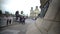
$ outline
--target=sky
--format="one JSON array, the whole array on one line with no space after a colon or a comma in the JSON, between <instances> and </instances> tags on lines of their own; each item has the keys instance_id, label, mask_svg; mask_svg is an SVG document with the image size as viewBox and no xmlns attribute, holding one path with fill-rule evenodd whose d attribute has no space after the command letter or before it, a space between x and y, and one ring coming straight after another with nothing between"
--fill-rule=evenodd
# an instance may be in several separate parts
<instances>
[{"instance_id":1,"label":"sky","mask_svg":"<svg viewBox=\"0 0 60 34\"><path fill-rule=\"evenodd\" d=\"M40 4L40 0L5 0L3 4L2 5L2 10L7 11L13 14L15 14L15 13L18 9L19 13L22 11L24 11L24 14L27 15L27 14L30 15L30 10L32 6L34 10L37 5L39 8ZM40 8L39 9L40 11Z\"/></svg>"}]
</instances>

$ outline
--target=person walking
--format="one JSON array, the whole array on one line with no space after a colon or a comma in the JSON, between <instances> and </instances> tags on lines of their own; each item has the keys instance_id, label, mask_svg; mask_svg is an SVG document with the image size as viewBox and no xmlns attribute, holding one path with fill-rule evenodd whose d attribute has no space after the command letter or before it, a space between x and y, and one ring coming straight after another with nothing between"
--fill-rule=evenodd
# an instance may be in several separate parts
<instances>
[{"instance_id":1,"label":"person walking","mask_svg":"<svg viewBox=\"0 0 60 34\"><path fill-rule=\"evenodd\" d=\"M24 22L25 25L25 17L24 19L25 15L24 16L23 11L21 11L20 17L20 21L23 25Z\"/></svg>"}]
</instances>

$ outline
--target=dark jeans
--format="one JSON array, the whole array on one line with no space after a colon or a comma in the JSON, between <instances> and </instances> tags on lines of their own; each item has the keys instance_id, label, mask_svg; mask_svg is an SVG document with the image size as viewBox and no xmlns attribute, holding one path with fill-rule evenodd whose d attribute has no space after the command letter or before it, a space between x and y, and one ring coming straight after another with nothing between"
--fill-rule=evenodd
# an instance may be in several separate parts
<instances>
[{"instance_id":1,"label":"dark jeans","mask_svg":"<svg viewBox=\"0 0 60 34\"><path fill-rule=\"evenodd\" d=\"M25 18L20 18L20 23L23 23L21 24L25 23Z\"/></svg>"},{"instance_id":2,"label":"dark jeans","mask_svg":"<svg viewBox=\"0 0 60 34\"><path fill-rule=\"evenodd\" d=\"M8 18L7 21L7 26L10 22L11 25L11 18L10 21Z\"/></svg>"},{"instance_id":3,"label":"dark jeans","mask_svg":"<svg viewBox=\"0 0 60 34\"><path fill-rule=\"evenodd\" d=\"M10 25L11 23L11 18L9 21Z\"/></svg>"},{"instance_id":4,"label":"dark jeans","mask_svg":"<svg viewBox=\"0 0 60 34\"><path fill-rule=\"evenodd\" d=\"M7 26L9 21L7 18Z\"/></svg>"}]
</instances>

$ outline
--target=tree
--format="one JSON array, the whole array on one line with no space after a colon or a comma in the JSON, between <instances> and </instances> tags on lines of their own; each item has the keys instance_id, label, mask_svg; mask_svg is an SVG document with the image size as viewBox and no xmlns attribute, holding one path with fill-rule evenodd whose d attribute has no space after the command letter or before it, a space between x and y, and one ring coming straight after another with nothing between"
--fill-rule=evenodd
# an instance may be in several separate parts
<instances>
[{"instance_id":1,"label":"tree","mask_svg":"<svg viewBox=\"0 0 60 34\"><path fill-rule=\"evenodd\" d=\"M21 11L21 14L23 14L23 11Z\"/></svg>"},{"instance_id":2,"label":"tree","mask_svg":"<svg viewBox=\"0 0 60 34\"><path fill-rule=\"evenodd\" d=\"M18 16L19 15L19 11L16 11L15 15Z\"/></svg>"},{"instance_id":3,"label":"tree","mask_svg":"<svg viewBox=\"0 0 60 34\"><path fill-rule=\"evenodd\" d=\"M7 11L5 11L5 14L9 14L9 12Z\"/></svg>"},{"instance_id":4,"label":"tree","mask_svg":"<svg viewBox=\"0 0 60 34\"><path fill-rule=\"evenodd\" d=\"M0 14L2 14L2 10L0 10Z\"/></svg>"},{"instance_id":5,"label":"tree","mask_svg":"<svg viewBox=\"0 0 60 34\"><path fill-rule=\"evenodd\" d=\"M16 21L18 19L19 15L19 11L16 11L15 15L16 17Z\"/></svg>"},{"instance_id":6,"label":"tree","mask_svg":"<svg viewBox=\"0 0 60 34\"><path fill-rule=\"evenodd\" d=\"M6 16L9 16L10 15L8 11L5 11Z\"/></svg>"}]
</instances>

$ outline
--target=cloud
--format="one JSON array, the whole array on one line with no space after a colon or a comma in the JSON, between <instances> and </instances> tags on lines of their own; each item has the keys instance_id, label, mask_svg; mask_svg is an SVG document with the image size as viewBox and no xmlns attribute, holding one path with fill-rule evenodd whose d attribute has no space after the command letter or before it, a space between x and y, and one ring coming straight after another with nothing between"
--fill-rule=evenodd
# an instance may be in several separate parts
<instances>
[{"instance_id":1,"label":"cloud","mask_svg":"<svg viewBox=\"0 0 60 34\"><path fill-rule=\"evenodd\" d=\"M28 14L29 16L31 7L35 8L35 6L40 6L40 0L9 0L5 2L7 2L8 3L4 4L3 5L4 10L6 10L14 14L15 14L16 10L22 11L23 9L24 13L24 14Z\"/></svg>"}]
</instances>

